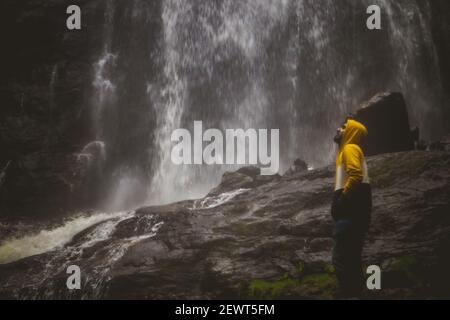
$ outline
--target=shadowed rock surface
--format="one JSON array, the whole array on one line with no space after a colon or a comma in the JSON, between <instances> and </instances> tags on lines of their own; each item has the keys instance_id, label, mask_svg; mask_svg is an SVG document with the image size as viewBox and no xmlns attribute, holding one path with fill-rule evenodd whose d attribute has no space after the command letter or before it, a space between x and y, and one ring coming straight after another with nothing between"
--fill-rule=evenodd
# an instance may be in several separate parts
<instances>
[{"instance_id":1,"label":"shadowed rock surface","mask_svg":"<svg viewBox=\"0 0 450 320\"><path fill-rule=\"evenodd\" d=\"M311 171L303 171L282 177L277 176L262 181L252 168L243 169L238 172L225 174L222 183L204 199L177 203L165 206L142 208L132 213L102 222L80 233L61 249L0 266L0 298L120 298L171 299L260 298L327 299L335 297L337 285L330 259L332 223L329 212L334 172L331 166ZM450 297L449 287L450 209L450 153L413 151L374 156L368 162L373 187L374 201L373 221L364 251L364 260L367 265L375 264L382 267L382 290L377 292L365 292L366 298L409 298ZM72 264L79 265L82 271L82 289L71 293L66 288L66 267ZM103 236L98 236L99 230L103 230Z\"/></svg>"},{"instance_id":2,"label":"shadowed rock surface","mask_svg":"<svg viewBox=\"0 0 450 320\"><path fill-rule=\"evenodd\" d=\"M404 97L401 93L379 93L373 97L368 101L363 103L356 113L356 119L363 123L367 128L369 132L365 146L365 153L369 156L385 153L414 150L414 139L410 129L408 113Z\"/></svg>"}]
</instances>

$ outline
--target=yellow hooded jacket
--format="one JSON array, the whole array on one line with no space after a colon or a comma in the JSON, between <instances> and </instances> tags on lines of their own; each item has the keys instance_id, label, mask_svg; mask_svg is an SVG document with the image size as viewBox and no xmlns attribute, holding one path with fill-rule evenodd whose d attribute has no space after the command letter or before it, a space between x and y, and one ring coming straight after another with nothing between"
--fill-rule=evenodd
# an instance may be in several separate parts
<instances>
[{"instance_id":1,"label":"yellow hooded jacket","mask_svg":"<svg viewBox=\"0 0 450 320\"><path fill-rule=\"evenodd\" d=\"M338 152L336 159L336 168L335 191L343 189L342 193L345 195L356 185L360 183L370 183L366 161L361 147L361 143L368 133L364 125L354 120L348 120L346 126Z\"/></svg>"},{"instance_id":2,"label":"yellow hooded jacket","mask_svg":"<svg viewBox=\"0 0 450 320\"><path fill-rule=\"evenodd\" d=\"M367 136L368 132L364 125L354 120L348 120L343 135L336 158L336 166L335 189L332 211L333 217L337 219L350 216L364 216L366 212L370 214L372 204L370 183L367 164L361 146L363 139ZM342 205L342 195L345 200Z\"/></svg>"}]
</instances>

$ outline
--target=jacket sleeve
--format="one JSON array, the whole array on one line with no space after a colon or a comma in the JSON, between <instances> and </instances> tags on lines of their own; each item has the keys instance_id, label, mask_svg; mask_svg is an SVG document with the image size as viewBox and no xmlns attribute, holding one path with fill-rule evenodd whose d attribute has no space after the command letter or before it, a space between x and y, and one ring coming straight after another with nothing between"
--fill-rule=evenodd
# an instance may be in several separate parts
<instances>
[{"instance_id":1,"label":"jacket sleeve","mask_svg":"<svg viewBox=\"0 0 450 320\"><path fill-rule=\"evenodd\" d=\"M361 164L363 159L363 155L360 147L354 144L349 144L344 147L343 152L343 162L348 178L344 187L343 194L346 195L356 186L362 182L363 178L363 172Z\"/></svg>"}]
</instances>

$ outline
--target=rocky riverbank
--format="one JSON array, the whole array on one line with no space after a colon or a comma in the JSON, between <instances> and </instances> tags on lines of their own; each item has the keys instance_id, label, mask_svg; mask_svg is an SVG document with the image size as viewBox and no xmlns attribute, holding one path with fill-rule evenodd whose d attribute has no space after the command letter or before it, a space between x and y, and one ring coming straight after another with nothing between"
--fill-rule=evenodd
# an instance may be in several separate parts
<instances>
[{"instance_id":1,"label":"rocky riverbank","mask_svg":"<svg viewBox=\"0 0 450 320\"><path fill-rule=\"evenodd\" d=\"M0 297L7 298L117 298L173 299L258 298L329 299L335 297L337 284L330 258L332 222L329 213L330 200L334 172L332 166L310 171L301 166L284 176L262 177L256 168L246 168L224 175L222 183L203 199L177 203L165 206L142 208L136 211L106 219L79 233L60 249L0 266ZM448 272L450 264L449 249L450 243L450 152L413 151L374 156L368 160L374 191L373 223L363 252L366 265L376 264L382 267L382 290L377 292L365 292L366 298L413 298L450 297ZM78 264L82 271L82 290L70 293L65 286L67 265Z\"/></svg>"}]
</instances>

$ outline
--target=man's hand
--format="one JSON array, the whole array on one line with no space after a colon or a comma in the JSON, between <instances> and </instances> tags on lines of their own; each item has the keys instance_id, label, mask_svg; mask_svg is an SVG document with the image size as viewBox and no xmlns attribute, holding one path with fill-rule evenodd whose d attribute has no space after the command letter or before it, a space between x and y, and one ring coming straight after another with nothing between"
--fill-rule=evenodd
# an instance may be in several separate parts
<instances>
[{"instance_id":1,"label":"man's hand","mask_svg":"<svg viewBox=\"0 0 450 320\"><path fill-rule=\"evenodd\" d=\"M346 214L347 209L348 211L347 205L348 198L341 192L336 194L335 194L332 207L331 214L334 220L336 221L343 218Z\"/></svg>"},{"instance_id":2,"label":"man's hand","mask_svg":"<svg viewBox=\"0 0 450 320\"><path fill-rule=\"evenodd\" d=\"M342 211L345 210L346 205L347 201L347 195L343 193L341 193L338 198L337 201L337 207L340 212L344 212Z\"/></svg>"}]
</instances>

